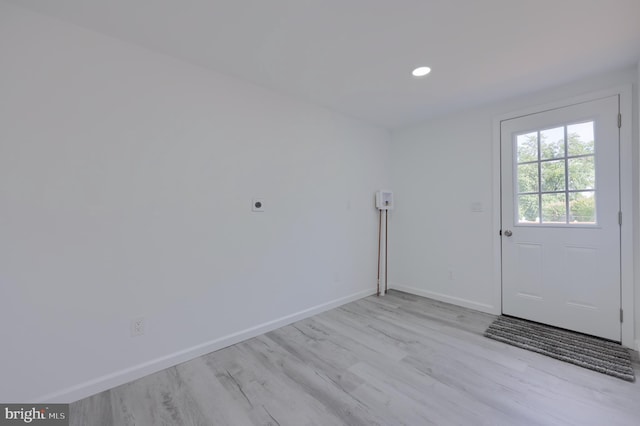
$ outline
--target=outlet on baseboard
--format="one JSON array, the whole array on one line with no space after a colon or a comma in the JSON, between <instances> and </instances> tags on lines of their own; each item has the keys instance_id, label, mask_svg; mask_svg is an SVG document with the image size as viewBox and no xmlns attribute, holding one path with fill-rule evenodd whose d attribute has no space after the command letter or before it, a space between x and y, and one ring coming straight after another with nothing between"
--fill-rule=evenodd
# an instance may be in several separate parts
<instances>
[{"instance_id":1,"label":"outlet on baseboard","mask_svg":"<svg viewBox=\"0 0 640 426\"><path fill-rule=\"evenodd\" d=\"M130 329L132 338L133 337L140 336L144 335L145 331L145 318L143 317L139 317L131 320L131 327Z\"/></svg>"}]
</instances>

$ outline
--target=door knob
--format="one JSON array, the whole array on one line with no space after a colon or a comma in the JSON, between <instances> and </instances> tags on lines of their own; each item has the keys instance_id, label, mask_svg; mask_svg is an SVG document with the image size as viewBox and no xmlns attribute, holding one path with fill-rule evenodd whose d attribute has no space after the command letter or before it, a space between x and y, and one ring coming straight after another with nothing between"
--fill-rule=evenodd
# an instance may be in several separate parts
<instances>
[{"instance_id":1,"label":"door knob","mask_svg":"<svg viewBox=\"0 0 640 426\"><path fill-rule=\"evenodd\" d=\"M512 231L510 230L505 230L504 233L505 236L510 237L512 236Z\"/></svg>"}]
</instances>

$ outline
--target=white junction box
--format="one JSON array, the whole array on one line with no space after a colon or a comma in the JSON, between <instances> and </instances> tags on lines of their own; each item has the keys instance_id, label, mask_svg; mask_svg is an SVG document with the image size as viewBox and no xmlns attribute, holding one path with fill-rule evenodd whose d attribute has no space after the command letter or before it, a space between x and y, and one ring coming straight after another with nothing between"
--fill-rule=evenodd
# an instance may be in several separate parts
<instances>
[{"instance_id":1,"label":"white junction box","mask_svg":"<svg viewBox=\"0 0 640 426\"><path fill-rule=\"evenodd\" d=\"M381 190L376 192L376 207L381 210L389 210L393 209L394 204L393 199L393 192L386 190Z\"/></svg>"}]
</instances>

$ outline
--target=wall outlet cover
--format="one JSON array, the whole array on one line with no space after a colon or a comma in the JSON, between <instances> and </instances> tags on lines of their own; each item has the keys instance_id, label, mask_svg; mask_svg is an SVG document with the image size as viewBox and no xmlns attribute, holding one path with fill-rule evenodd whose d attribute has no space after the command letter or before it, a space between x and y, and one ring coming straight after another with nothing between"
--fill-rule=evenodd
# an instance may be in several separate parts
<instances>
[{"instance_id":1,"label":"wall outlet cover","mask_svg":"<svg viewBox=\"0 0 640 426\"><path fill-rule=\"evenodd\" d=\"M252 211L257 212L264 212L265 208L264 199L260 198L256 198L252 199Z\"/></svg>"},{"instance_id":2,"label":"wall outlet cover","mask_svg":"<svg viewBox=\"0 0 640 426\"><path fill-rule=\"evenodd\" d=\"M131 336L133 337L140 336L144 335L145 331L145 318L143 317L139 317L131 320Z\"/></svg>"}]
</instances>

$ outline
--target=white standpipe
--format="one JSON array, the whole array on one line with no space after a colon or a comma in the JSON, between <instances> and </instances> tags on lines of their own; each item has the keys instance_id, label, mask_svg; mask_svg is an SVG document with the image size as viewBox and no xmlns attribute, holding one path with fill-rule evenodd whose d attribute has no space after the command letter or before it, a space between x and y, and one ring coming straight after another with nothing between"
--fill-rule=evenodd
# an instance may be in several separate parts
<instances>
[{"instance_id":1,"label":"white standpipe","mask_svg":"<svg viewBox=\"0 0 640 426\"><path fill-rule=\"evenodd\" d=\"M392 209L394 205L393 200L393 194L391 191L381 190L376 192L376 206L379 210L379 225L378 230L379 232L378 247L377 295L380 296L386 294L388 290L388 238L388 211ZM382 252L382 241L384 238L384 263L383 267L384 273L384 292L380 291L381 262ZM383 223L382 219L383 213L385 218L384 223L384 232L383 229Z\"/></svg>"}]
</instances>

